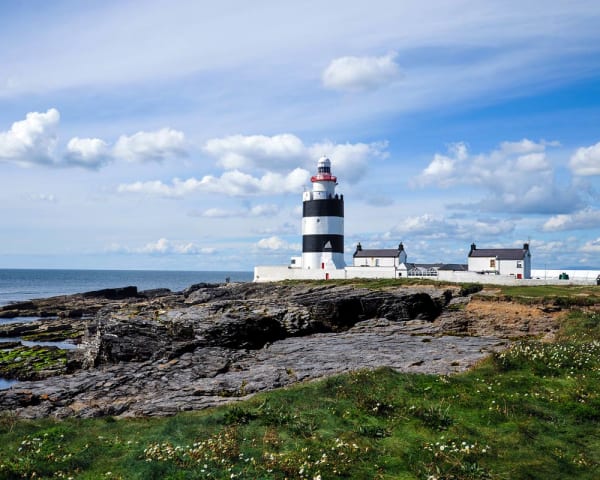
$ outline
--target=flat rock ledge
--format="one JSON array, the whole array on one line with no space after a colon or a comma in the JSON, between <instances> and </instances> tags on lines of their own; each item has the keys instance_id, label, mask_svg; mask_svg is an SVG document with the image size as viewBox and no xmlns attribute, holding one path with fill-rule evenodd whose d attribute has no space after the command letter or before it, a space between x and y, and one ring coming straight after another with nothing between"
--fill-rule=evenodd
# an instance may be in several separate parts
<instances>
[{"instance_id":1,"label":"flat rock ledge","mask_svg":"<svg viewBox=\"0 0 600 480\"><path fill-rule=\"evenodd\" d=\"M399 289L385 293L347 287L318 287L244 284L240 285L202 285L177 294L163 294L133 302L129 298L123 303L100 308L86 323L80 346L70 361L69 373L35 381L22 381L0 392L0 405L3 411L24 418L44 417L149 416L171 415L181 411L196 410L247 398L257 393L335 374L363 369L389 367L402 372L449 374L463 371L493 352L505 348L506 341L495 337L445 336L433 320L443 317L455 291L430 289ZM69 298L69 308L77 308Z\"/></svg>"}]
</instances>

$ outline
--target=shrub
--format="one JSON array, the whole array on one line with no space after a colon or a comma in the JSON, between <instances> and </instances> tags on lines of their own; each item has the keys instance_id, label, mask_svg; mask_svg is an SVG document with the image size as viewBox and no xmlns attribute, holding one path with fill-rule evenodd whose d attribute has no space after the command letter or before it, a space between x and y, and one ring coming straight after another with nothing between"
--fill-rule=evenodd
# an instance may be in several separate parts
<instances>
[{"instance_id":1,"label":"shrub","mask_svg":"<svg viewBox=\"0 0 600 480\"><path fill-rule=\"evenodd\" d=\"M470 283L466 284L462 284L460 289L458 293L459 296L467 296L478 292L482 290L483 290L483 286L481 284L477 283Z\"/></svg>"}]
</instances>

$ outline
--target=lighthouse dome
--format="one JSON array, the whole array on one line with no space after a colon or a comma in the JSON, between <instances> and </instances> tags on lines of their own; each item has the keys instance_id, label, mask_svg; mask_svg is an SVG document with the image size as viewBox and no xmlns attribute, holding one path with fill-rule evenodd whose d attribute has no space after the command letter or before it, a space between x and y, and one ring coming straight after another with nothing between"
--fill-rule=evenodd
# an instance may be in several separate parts
<instances>
[{"instance_id":1,"label":"lighthouse dome","mask_svg":"<svg viewBox=\"0 0 600 480\"><path fill-rule=\"evenodd\" d=\"M325 173L330 174L331 172L331 161L325 155L318 160L318 173L320 174Z\"/></svg>"}]
</instances>

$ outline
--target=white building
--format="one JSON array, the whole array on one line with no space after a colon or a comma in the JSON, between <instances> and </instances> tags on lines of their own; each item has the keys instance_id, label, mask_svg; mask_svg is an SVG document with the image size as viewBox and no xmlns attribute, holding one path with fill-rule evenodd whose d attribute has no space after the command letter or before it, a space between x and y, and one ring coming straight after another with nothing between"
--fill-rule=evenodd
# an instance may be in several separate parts
<instances>
[{"instance_id":1,"label":"white building","mask_svg":"<svg viewBox=\"0 0 600 480\"><path fill-rule=\"evenodd\" d=\"M471 272L511 276L513 276L518 279L531 279L531 254L528 243L524 243L523 248L498 248L478 249L473 242L468 257L468 271Z\"/></svg>"},{"instance_id":2,"label":"white building","mask_svg":"<svg viewBox=\"0 0 600 480\"><path fill-rule=\"evenodd\" d=\"M401 242L397 249L363 249L359 242L353 255L353 267L394 267L398 268L401 264L406 263L407 255Z\"/></svg>"}]
</instances>

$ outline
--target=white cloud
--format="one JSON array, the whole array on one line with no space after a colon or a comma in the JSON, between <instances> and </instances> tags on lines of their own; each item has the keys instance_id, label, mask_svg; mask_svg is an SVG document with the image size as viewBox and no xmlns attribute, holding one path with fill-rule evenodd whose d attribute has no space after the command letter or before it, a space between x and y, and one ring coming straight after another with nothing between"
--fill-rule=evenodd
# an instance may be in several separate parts
<instances>
[{"instance_id":1,"label":"white cloud","mask_svg":"<svg viewBox=\"0 0 600 480\"><path fill-rule=\"evenodd\" d=\"M110 154L107 143L100 139L96 138L82 138L74 137L67 143L67 151L65 154L65 160L68 164L81 166L89 168L99 168L110 161Z\"/></svg>"},{"instance_id":2,"label":"white cloud","mask_svg":"<svg viewBox=\"0 0 600 480\"><path fill-rule=\"evenodd\" d=\"M262 204L253 206L249 209L248 214L253 217L269 216L277 214L279 211L279 206L272 204Z\"/></svg>"},{"instance_id":3,"label":"white cloud","mask_svg":"<svg viewBox=\"0 0 600 480\"><path fill-rule=\"evenodd\" d=\"M546 157L545 153L530 153L525 155L519 156L516 160L516 166L518 171L523 172L530 172L545 171L551 167Z\"/></svg>"},{"instance_id":4,"label":"white cloud","mask_svg":"<svg viewBox=\"0 0 600 480\"><path fill-rule=\"evenodd\" d=\"M55 162L54 155L57 139L57 132L60 116L59 111L52 107L44 113L36 112L29 112L24 120L14 122L9 130L5 132L0 132L0 161L4 160L24 166L31 166L36 164L51 165Z\"/></svg>"},{"instance_id":5,"label":"white cloud","mask_svg":"<svg viewBox=\"0 0 600 480\"><path fill-rule=\"evenodd\" d=\"M444 237L455 230L455 227L441 217L429 214L425 214L420 216L406 218L403 222L397 225L393 230L396 234L430 237Z\"/></svg>"},{"instance_id":6,"label":"white cloud","mask_svg":"<svg viewBox=\"0 0 600 480\"><path fill-rule=\"evenodd\" d=\"M331 62L322 74L322 79L323 85L327 88L338 90L352 91L371 90L376 89L395 81L401 77L401 73L399 68L395 61L395 54L389 54L381 57L362 57L348 56L335 59Z\"/></svg>"},{"instance_id":7,"label":"white cloud","mask_svg":"<svg viewBox=\"0 0 600 480\"><path fill-rule=\"evenodd\" d=\"M228 170L239 169L259 168L267 170L284 170L290 167L305 163L307 159L307 151L301 140L293 134L281 134L272 136L256 135L245 136L241 135L236 135L220 138L215 138L206 142L204 150L212 156L218 159L218 165Z\"/></svg>"},{"instance_id":8,"label":"white cloud","mask_svg":"<svg viewBox=\"0 0 600 480\"><path fill-rule=\"evenodd\" d=\"M283 240L277 236L273 236L261 239L256 243L256 247L261 250L282 251L296 251L296 252L301 250L301 245L297 244L291 244Z\"/></svg>"},{"instance_id":9,"label":"white cloud","mask_svg":"<svg viewBox=\"0 0 600 480\"><path fill-rule=\"evenodd\" d=\"M256 217L271 216L277 214L279 211L279 206L272 204L261 204L242 209L230 210L219 208L211 208L195 214L192 216L197 216L211 218L220 218L243 217Z\"/></svg>"},{"instance_id":10,"label":"white cloud","mask_svg":"<svg viewBox=\"0 0 600 480\"><path fill-rule=\"evenodd\" d=\"M600 253L600 238L596 238L598 239L587 241L580 249L581 252L590 253Z\"/></svg>"},{"instance_id":11,"label":"white cloud","mask_svg":"<svg viewBox=\"0 0 600 480\"><path fill-rule=\"evenodd\" d=\"M420 176L418 180L420 184L424 185L435 182L437 181L441 186L445 186L451 183L455 169L456 160L447 156L441 155L436 153L432 162L428 165Z\"/></svg>"},{"instance_id":12,"label":"white cloud","mask_svg":"<svg viewBox=\"0 0 600 480\"><path fill-rule=\"evenodd\" d=\"M320 143L317 143L308 148L314 166L315 160L324 155L330 158L332 165L332 172L340 178L343 182L356 183L365 177L369 166L374 160L387 158L388 154L386 151L388 145L387 142L376 142L368 144L364 143L354 143L336 144L328 141Z\"/></svg>"},{"instance_id":13,"label":"white cloud","mask_svg":"<svg viewBox=\"0 0 600 480\"><path fill-rule=\"evenodd\" d=\"M554 216L547 220L543 226L543 231L561 231L577 229L595 229L600 228L600 210L596 210L591 208L587 208L573 214L563 214Z\"/></svg>"},{"instance_id":14,"label":"white cloud","mask_svg":"<svg viewBox=\"0 0 600 480\"><path fill-rule=\"evenodd\" d=\"M600 175L600 142L599 142L589 147L581 147L573 154L570 160L570 167L574 174L580 176L591 176Z\"/></svg>"},{"instance_id":15,"label":"white cloud","mask_svg":"<svg viewBox=\"0 0 600 480\"><path fill-rule=\"evenodd\" d=\"M130 162L160 162L166 159L186 156L184 133L168 128L163 128L157 131L149 132L141 131L131 136L121 135L115 145L113 151L113 155L117 158L123 159Z\"/></svg>"},{"instance_id":16,"label":"white cloud","mask_svg":"<svg viewBox=\"0 0 600 480\"><path fill-rule=\"evenodd\" d=\"M54 203L58 200L57 199L56 195L52 194L49 194L42 193L38 194L35 194L29 195L29 199L34 201L43 202Z\"/></svg>"},{"instance_id":17,"label":"white cloud","mask_svg":"<svg viewBox=\"0 0 600 480\"><path fill-rule=\"evenodd\" d=\"M165 238L161 238L154 242L150 242L141 247L136 247L132 248L122 246L118 244L112 244L107 249L108 252L135 254L164 255L209 255L215 253L216 249L212 247L201 247L193 243L189 242L172 241Z\"/></svg>"},{"instance_id":18,"label":"white cloud","mask_svg":"<svg viewBox=\"0 0 600 480\"><path fill-rule=\"evenodd\" d=\"M256 224L252 229L253 232L262 235L300 235L300 223L298 222L293 224L289 222L283 222L285 223L278 224L274 226L263 226L260 224ZM302 213L300 212L297 219L301 218Z\"/></svg>"},{"instance_id":19,"label":"white cloud","mask_svg":"<svg viewBox=\"0 0 600 480\"><path fill-rule=\"evenodd\" d=\"M373 160L387 157L387 142L359 143L349 143L339 144L329 141L325 141L306 146L300 138L292 134L281 134L272 136L256 135L247 136L239 135L211 139L204 144L204 151L217 159L217 164L227 170L247 170L258 169L264 171L282 172L298 166L312 170L321 156L327 156L331 159L333 172L347 182L352 183L361 179L366 172L369 162Z\"/></svg>"},{"instance_id":20,"label":"white cloud","mask_svg":"<svg viewBox=\"0 0 600 480\"><path fill-rule=\"evenodd\" d=\"M473 188L479 188L488 192L487 197L477 202L450 205L454 208L526 213L563 213L573 211L580 203L580 192L573 186L560 186L556 184L553 168L546 156L546 147L557 146L558 142L534 142L526 139L516 142L504 142L496 149L484 154L471 154L464 143L452 144L449 148L449 155L435 154L433 160L413 182L413 185L423 187L429 185L444 187L463 185Z\"/></svg>"},{"instance_id":21,"label":"white cloud","mask_svg":"<svg viewBox=\"0 0 600 480\"><path fill-rule=\"evenodd\" d=\"M543 152L547 143L543 141L539 142L534 142L528 139L523 139L516 142L506 141L502 142L500 146L501 151L507 154L526 154L536 152ZM551 146L557 146L557 142L551 142Z\"/></svg>"},{"instance_id":22,"label":"white cloud","mask_svg":"<svg viewBox=\"0 0 600 480\"><path fill-rule=\"evenodd\" d=\"M308 171L298 168L285 175L269 172L261 177L256 177L236 170L223 173L220 177L208 175L199 180L194 178L183 180L174 178L171 185L166 184L159 180L143 182L138 181L130 184L122 184L117 187L117 191L121 193L138 193L150 195L169 197L180 197L198 191L216 193L231 196L246 196L273 195L287 193L300 193L310 176Z\"/></svg>"},{"instance_id":23,"label":"white cloud","mask_svg":"<svg viewBox=\"0 0 600 480\"><path fill-rule=\"evenodd\" d=\"M410 217L406 218L403 222L397 225L389 232L385 234L385 239L399 238L410 239L442 239L449 238L471 240L478 238L496 238L499 236L505 236L511 233L515 230L515 222L508 220L501 220L492 218L488 219L447 219L439 215L426 214L418 216Z\"/></svg>"},{"instance_id":24,"label":"white cloud","mask_svg":"<svg viewBox=\"0 0 600 480\"><path fill-rule=\"evenodd\" d=\"M161 161L168 158L186 155L184 133L167 128L152 132L139 132L131 136L121 135L111 152L107 142L98 138L85 138L73 137L68 141L62 160L58 148L58 129L61 116L57 109L51 108L44 113L32 112L27 114L25 120L14 122L10 130L0 133L0 161L12 162L25 167L40 165L59 167L70 167L75 166L96 169L107 164L116 157L131 161Z\"/></svg>"}]
</instances>

